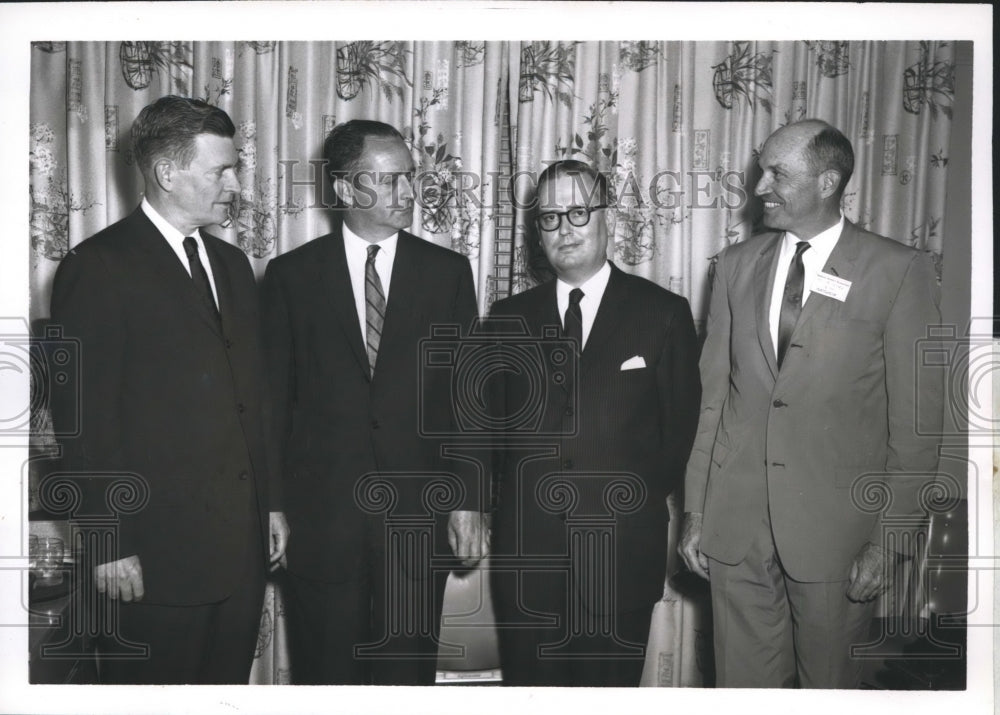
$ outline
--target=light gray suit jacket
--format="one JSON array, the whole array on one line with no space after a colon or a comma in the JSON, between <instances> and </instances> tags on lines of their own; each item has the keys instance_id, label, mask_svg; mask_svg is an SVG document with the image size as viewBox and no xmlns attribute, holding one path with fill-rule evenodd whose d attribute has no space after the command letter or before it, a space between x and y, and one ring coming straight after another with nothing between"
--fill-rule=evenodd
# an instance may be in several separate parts
<instances>
[{"instance_id":1,"label":"light gray suit jacket","mask_svg":"<svg viewBox=\"0 0 1000 715\"><path fill-rule=\"evenodd\" d=\"M707 556L728 564L740 563L756 530L768 509L776 547L785 570L796 580L810 582L846 580L853 559L867 540L905 551L905 545L885 542L880 499L891 494L890 514L918 514L918 491L929 482L937 465L936 434L940 433L943 385L940 372L918 367L918 348L930 325L940 324L939 291L932 265L925 254L847 223L823 270L852 283L844 302L814 292L807 298L780 371L777 366L768 317L781 233L766 233L729 248L718 257L705 341L700 362L703 392L698 432L686 472L685 510L704 513L700 550Z\"/></svg>"}]
</instances>

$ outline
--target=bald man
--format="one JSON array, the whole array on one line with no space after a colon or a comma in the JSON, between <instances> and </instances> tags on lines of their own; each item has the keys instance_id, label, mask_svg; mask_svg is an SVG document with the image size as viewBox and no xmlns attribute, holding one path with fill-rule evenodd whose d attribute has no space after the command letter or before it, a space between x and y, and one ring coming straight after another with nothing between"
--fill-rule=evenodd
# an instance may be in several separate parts
<instances>
[{"instance_id":1,"label":"bald man","mask_svg":"<svg viewBox=\"0 0 1000 715\"><path fill-rule=\"evenodd\" d=\"M936 440L919 435L940 433L942 386L917 375L916 345L929 326L940 323L938 285L926 255L887 238L864 231L844 219L839 204L855 163L851 143L839 130L819 120L806 120L778 129L764 143L756 194L763 203L765 224L773 230L726 249L718 258L700 367L703 393L698 433L686 471L685 518L680 551L689 568L711 582L718 687L854 688L859 686L862 661L851 656L851 646L867 642L877 596L887 587L889 569L901 555L887 549L881 515L860 509L851 486L874 478L891 490L893 514L919 514L916 493L936 466Z\"/></svg>"}]
</instances>

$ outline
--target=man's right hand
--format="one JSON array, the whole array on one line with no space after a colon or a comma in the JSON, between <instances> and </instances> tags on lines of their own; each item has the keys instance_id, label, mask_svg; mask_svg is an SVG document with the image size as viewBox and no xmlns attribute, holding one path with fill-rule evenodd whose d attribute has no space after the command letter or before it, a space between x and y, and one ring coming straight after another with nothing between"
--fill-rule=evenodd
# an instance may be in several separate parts
<instances>
[{"instance_id":1,"label":"man's right hand","mask_svg":"<svg viewBox=\"0 0 1000 715\"><path fill-rule=\"evenodd\" d=\"M121 598L124 602L138 601L143 598L144 590L141 564L138 556L134 555L117 561L99 565L94 570L94 581L98 592L108 594L111 599Z\"/></svg>"},{"instance_id":2,"label":"man's right hand","mask_svg":"<svg viewBox=\"0 0 1000 715\"><path fill-rule=\"evenodd\" d=\"M700 552L700 542L702 530L702 514L694 512L685 512L683 516L682 531L678 552L690 570L704 579L709 580L708 570L709 566L707 557Z\"/></svg>"}]
</instances>

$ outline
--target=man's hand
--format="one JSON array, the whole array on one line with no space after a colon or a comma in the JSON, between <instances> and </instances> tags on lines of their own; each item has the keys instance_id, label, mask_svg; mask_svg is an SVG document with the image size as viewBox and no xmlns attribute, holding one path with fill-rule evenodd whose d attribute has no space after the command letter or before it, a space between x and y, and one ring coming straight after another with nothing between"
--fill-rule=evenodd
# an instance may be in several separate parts
<instances>
[{"instance_id":1,"label":"man's hand","mask_svg":"<svg viewBox=\"0 0 1000 715\"><path fill-rule=\"evenodd\" d=\"M682 532L678 551L688 568L697 575L707 580L709 579L708 570L709 566L707 557L700 552L700 542L702 530L702 514L694 512L685 512L683 516Z\"/></svg>"},{"instance_id":2,"label":"man's hand","mask_svg":"<svg viewBox=\"0 0 1000 715\"><path fill-rule=\"evenodd\" d=\"M470 568L474 567L489 554L489 531L487 515L476 511L452 511L449 516L448 527L448 538L449 544L456 557L461 561L462 565Z\"/></svg>"},{"instance_id":3,"label":"man's hand","mask_svg":"<svg viewBox=\"0 0 1000 715\"><path fill-rule=\"evenodd\" d=\"M882 547L869 542L862 547L852 564L849 575L849 585L846 595L853 602L868 602L883 593L891 584L891 571L894 561L891 553Z\"/></svg>"},{"instance_id":4,"label":"man's hand","mask_svg":"<svg viewBox=\"0 0 1000 715\"><path fill-rule=\"evenodd\" d=\"M133 555L126 558L96 566L94 570L94 580L98 593L107 593L110 598L116 600L120 597L124 602L139 601L144 597L144 589L141 564L138 555Z\"/></svg>"},{"instance_id":5,"label":"man's hand","mask_svg":"<svg viewBox=\"0 0 1000 715\"><path fill-rule=\"evenodd\" d=\"M290 532L290 530L283 512L269 512L270 548L270 570L273 571L277 569L279 565L284 566L286 565L285 553Z\"/></svg>"}]
</instances>

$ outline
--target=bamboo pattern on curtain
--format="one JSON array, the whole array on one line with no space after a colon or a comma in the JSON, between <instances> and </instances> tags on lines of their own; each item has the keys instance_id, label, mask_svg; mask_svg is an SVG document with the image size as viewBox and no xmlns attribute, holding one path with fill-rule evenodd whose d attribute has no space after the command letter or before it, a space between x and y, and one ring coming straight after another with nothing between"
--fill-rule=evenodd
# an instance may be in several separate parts
<instances>
[{"instance_id":1,"label":"bamboo pattern on curtain","mask_svg":"<svg viewBox=\"0 0 1000 715\"><path fill-rule=\"evenodd\" d=\"M242 193L235 226L219 234L245 251L259 277L269 259L331 230L319 171L323 138L335 124L354 118L377 118L401 129L417 161L421 199L412 231L469 257L476 275L481 312L508 291L520 292L546 272L533 249L524 205L537 172L549 161L567 157L586 160L611 176L620 203L610 255L623 270L642 275L689 299L699 328L705 321L711 267L720 250L751 235L759 218L753 197L757 154L773 129L805 117L819 117L842 129L854 145L857 164L842 205L849 220L934 255L940 273L947 224L944 209L954 71L951 43L862 41L784 42L387 42L37 42L31 47L31 318L47 317L51 282L58 260L74 245L135 209L142 185L132 160L128 130L139 109L165 93L200 97L225 109L235 121ZM706 603L677 594L669 585L656 617L645 683L700 685L711 664L705 650ZM287 677L287 664L274 656L271 627L262 628L258 666L279 682ZM280 600L269 595L265 624L280 621ZM677 519L672 519L671 542L675 544ZM508 194L507 181L522 176Z\"/></svg>"}]
</instances>

